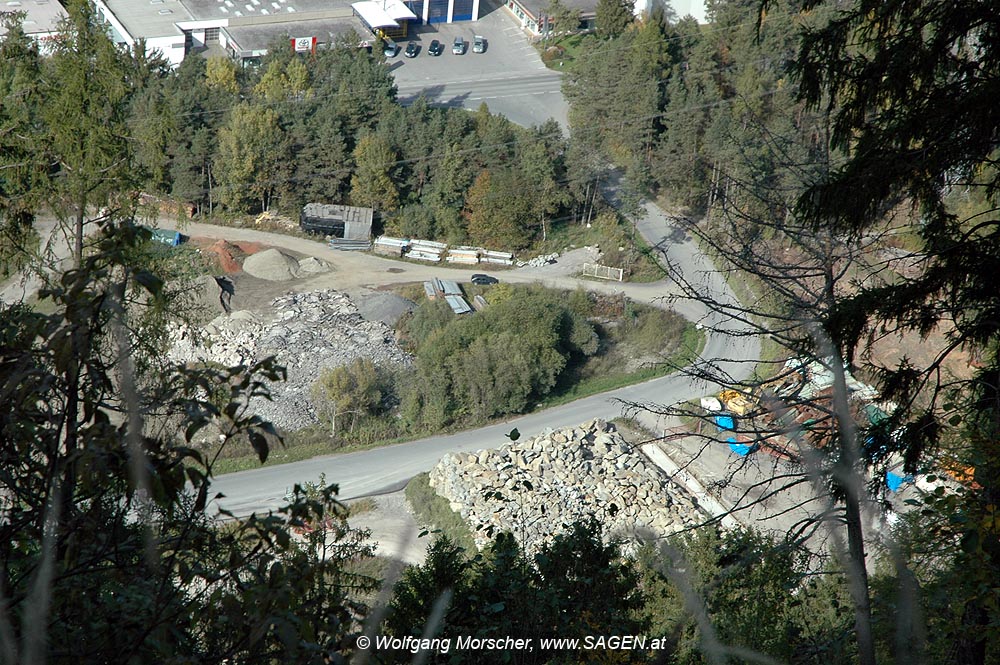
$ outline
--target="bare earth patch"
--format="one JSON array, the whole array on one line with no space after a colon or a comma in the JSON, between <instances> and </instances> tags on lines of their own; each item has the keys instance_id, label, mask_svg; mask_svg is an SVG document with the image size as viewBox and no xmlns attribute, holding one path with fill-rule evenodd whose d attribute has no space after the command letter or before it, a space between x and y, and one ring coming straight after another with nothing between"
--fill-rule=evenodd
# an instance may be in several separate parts
<instances>
[{"instance_id":1,"label":"bare earth patch","mask_svg":"<svg viewBox=\"0 0 1000 665\"><path fill-rule=\"evenodd\" d=\"M371 529L371 540L377 543L376 550L379 556L398 560L408 564L422 564L425 558L428 537L418 538L421 529L415 520L405 499L403 491L369 498L375 503L375 507L358 515L349 517L349 524L354 528Z\"/></svg>"}]
</instances>

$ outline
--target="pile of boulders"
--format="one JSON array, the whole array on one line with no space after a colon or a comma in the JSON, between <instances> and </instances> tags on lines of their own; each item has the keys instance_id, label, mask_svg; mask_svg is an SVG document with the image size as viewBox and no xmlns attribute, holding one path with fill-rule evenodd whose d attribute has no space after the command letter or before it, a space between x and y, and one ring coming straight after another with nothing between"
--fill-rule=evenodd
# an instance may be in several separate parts
<instances>
[{"instance_id":1,"label":"pile of boulders","mask_svg":"<svg viewBox=\"0 0 1000 665\"><path fill-rule=\"evenodd\" d=\"M270 317L241 310L218 317L203 328L175 324L171 330L172 344L171 359L177 362L217 363L225 366L248 365L269 356L275 356L277 362L287 368L287 381L269 386L273 401L257 399L251 405L254 412L287 431L297 430L319 421L310 396L311 386L325 369L350 363L359 358L367 358L380 365L410 365L412 357L398 347L392 329L383 323L365 320L347 295L329 290L284 295L272 300Z\"/></svg>"},{"instance_id":2,"label":"pile of boulders","mask_svg":"<svg viewBox=\"0 0 1000 665\"><path fill-rule=\"evenodd\" d=\"M519 442L474 453L452 453L445 456L430 473L430 484L472 528L478 547L484 547L498 531L510 531L528 552L533 552L574 522L594 517L603 524L606 538L637 540L667 535L702 522L707 518L687 491L667 478L638 448L631 445L610 424L598 419L578 427L561 429Z\"/></svg>"}]
</instances>

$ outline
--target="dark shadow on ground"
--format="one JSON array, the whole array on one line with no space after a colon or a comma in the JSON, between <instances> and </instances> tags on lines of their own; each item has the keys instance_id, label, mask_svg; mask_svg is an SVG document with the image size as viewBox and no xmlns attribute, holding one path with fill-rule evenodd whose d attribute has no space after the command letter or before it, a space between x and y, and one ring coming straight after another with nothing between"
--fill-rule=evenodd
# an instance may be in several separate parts
<instances>
[{"instance_id":1,"label":"dark shadow on ground","mask_svg":"<svg viewBox=\"0 0 1000 665\"><path fill-rule=\"evenodd\" d=\"M418 99L423 96L431 106L457 108L462 107L464 103L469 96L469 92L447 98L444 97L444 86L437 85L435 86L429 86L416 93L398 96L397 101L404 106L408 106L414 103Z\"/></svg>"}]
</instances>

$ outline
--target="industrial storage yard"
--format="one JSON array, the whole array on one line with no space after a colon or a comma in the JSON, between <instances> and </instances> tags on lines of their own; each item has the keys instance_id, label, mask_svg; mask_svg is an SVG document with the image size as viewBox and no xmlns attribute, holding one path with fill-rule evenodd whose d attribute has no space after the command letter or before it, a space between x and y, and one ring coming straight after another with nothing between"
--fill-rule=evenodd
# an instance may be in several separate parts
<instances>
[{"instance_id":1,"label":"industrial storage yard","mask_svg":"<svg viewBox=\"0 0 1000 665\"><path fill-rule=\"evenodd\" d=\"M281 237L282 248L270 247L259 240L276 237L252 231L206 227L221 235L254 237L258 240L218 240L202 235L187 236L186 245L195 247L225 274L218 277L200 277L197 300L205 322L201 325L176 325L170 333L174 344L171 359L181 362L210 362L228 366L251 363L272 355L289 370L287 381L272 386L275 401L257 400L254 410L288 432L318 423L317 415L310 402L309 391L323 369L347 364L358 358L367 358L380 365L408 366L412 358L398 346L393 329L401 316L417 307L415 302L383 288L368 288L380 282L422 283L431 295L454 303L456 313L470 313L477 306L474 298L464 299L461 283L468 283L468 275L454 274L449 269L387 260L324 248L320 242L287 236ZM594 248L578 248L558 258L554 254L502 273L506 279L565 278L579 271L581 264L595 259ZM364 270L348 269L344 264L366 264ZM197 233L202 225L188 225L184 230ZM293 248L329 257L310 256ZM479 307L486 303L480 296Z\"/></svg>"}]
</instances>

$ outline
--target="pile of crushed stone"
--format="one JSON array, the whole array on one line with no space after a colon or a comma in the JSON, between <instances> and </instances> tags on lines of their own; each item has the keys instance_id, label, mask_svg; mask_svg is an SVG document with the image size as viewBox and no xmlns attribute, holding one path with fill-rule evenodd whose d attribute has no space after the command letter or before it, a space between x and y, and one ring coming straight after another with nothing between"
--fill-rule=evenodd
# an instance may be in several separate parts
<instances>
[{"instance_id":1,"label":"pile of crushed stone","mask_svg":"<svg viewBox=\"0 0 1000 665\"><path fill-rule=\"evenodd\" d=\"M299 276L299 263L297 259L272 248L247 257L243 264L243 271L250 275L262 279L272 281L285 281L293 279Z\"/></svg>"},{"instance_id":2,"label":"pile of crushed stone","mask_svg":"<svg viewBox=\"0 0 1000 665\"><path fill-rule=\"evenodd\" d=\"M403 315L414 310L417 306L415 302L390 291L382 291L364 290L358 299L358 308L364 318L371 321L379 321L389 326L394 327Z\"/></svg>"},{"instance_id":3,"label":"pile of crushed stone","mask_svg":"<svg viewBox=\"0 0 1000 665\"><path fill-rule=\"evenodd\" d=\"M329 290L282 295L271 302L272 316L266 316L243 310L218 317L202 328L176 324L171 330L172 346L169 358L178 363L199 362L219 363L226 366L247 365L273 355L287 369L287 381L270 385L273 402L256 398L251 404L253 412L289 432L320 422L310 398L311 387L325 369L348 364L359 358L369 358L376 364L409 366L413 358L397 346L392 328L381 322L365 320L347 294Z\"/></svg>"}]
</instances>

